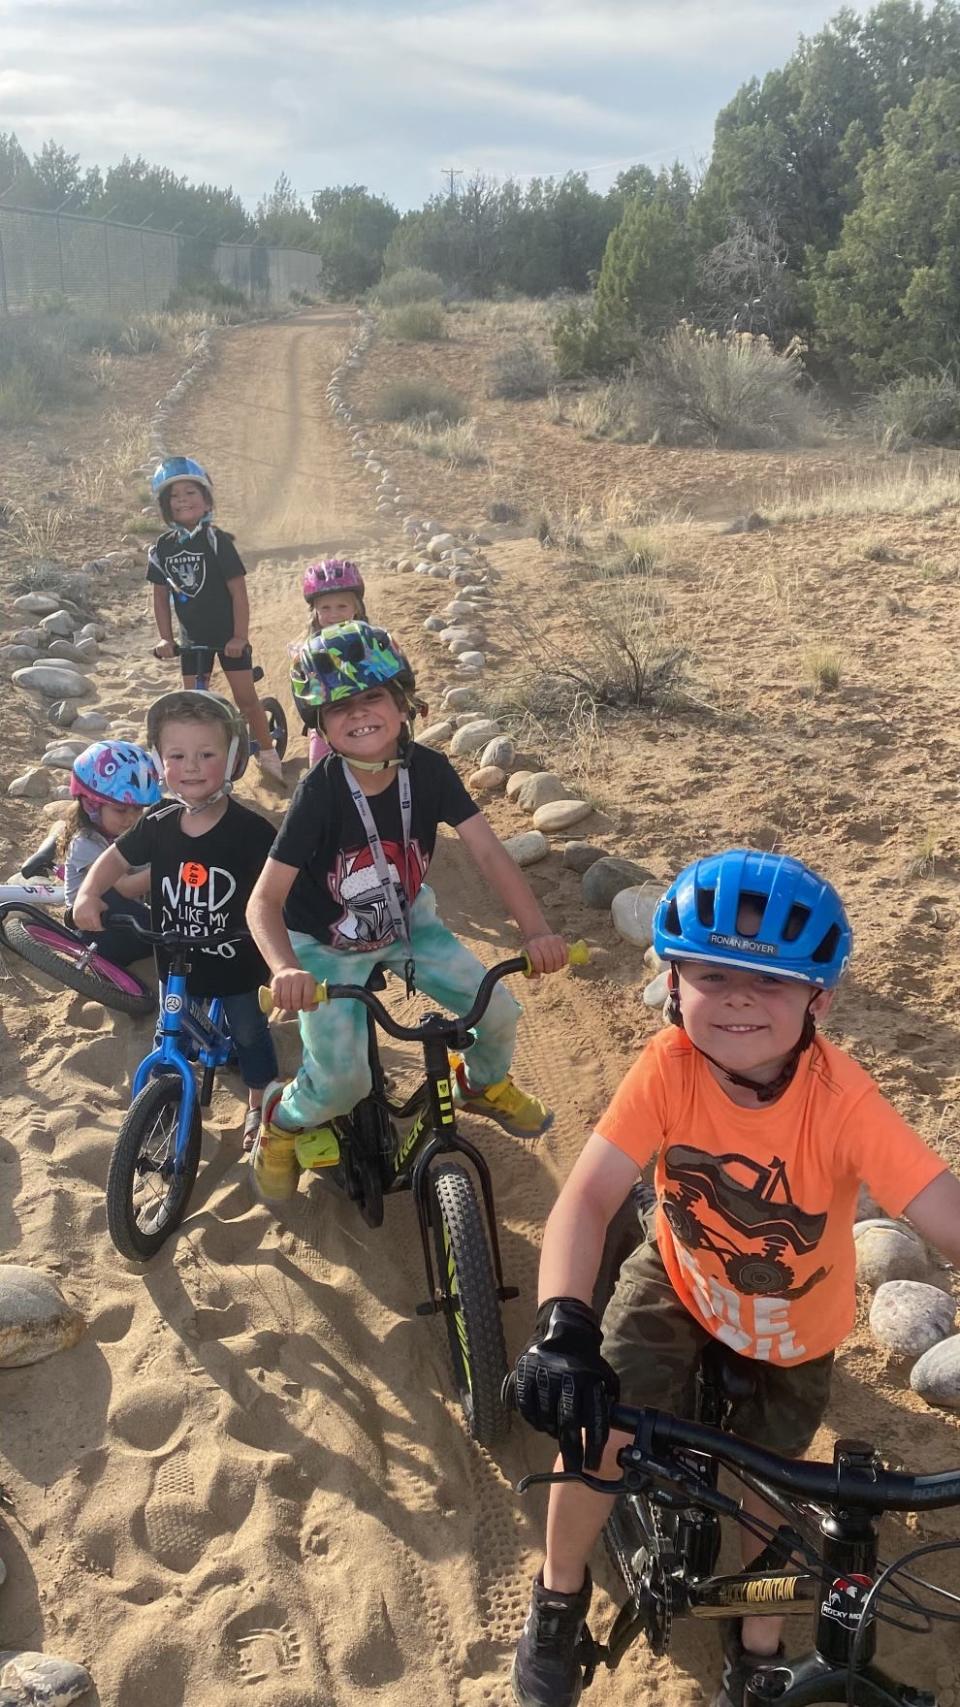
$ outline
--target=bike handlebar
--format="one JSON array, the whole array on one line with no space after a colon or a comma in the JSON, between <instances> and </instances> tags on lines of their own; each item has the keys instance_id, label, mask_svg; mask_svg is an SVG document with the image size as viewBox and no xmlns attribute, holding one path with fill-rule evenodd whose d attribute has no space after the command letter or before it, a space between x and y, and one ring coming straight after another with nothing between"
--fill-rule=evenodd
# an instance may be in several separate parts
<instances>
[{"instance_id":1,"label":"bike handlebar","mask_svg":"<svg viewBox=\"0 0 960 1707\"><path fill-rule=\"evenodd\" d=\"M169 951L202 949L209 945L223 945L251 939L250 933L244 929L228 935L216 934L203 937L199 936L185 937L173 932L157 932L142 925L133 915L111 912L104 916L104 924L131 930L145 941Z\"/></svg>"},{"instance_id":2,"label":"bike handlebar","mask_svg":"<svg viewBox=\"0 0 960 1707\"><path fill-rule=\"evenodd\" d=\"M876 1467L845 1462L841 1450L835 1463L789 1460L714 1427L655 1410L617 1405L610 1407L610 1427L634 1435L634 1447L623 1449L620 1458L623 1468L629 1469L632 1450L653 1461L675 1449L702 1452L734 1470L742 1469L781 1492L808 1501L873 1513L891 1510L914 1511L960 1505L960 1468L919 1475L890 1471L877 1462Z\"/></svg>"},{"instance_id":3,"label":"bike handlebar","mask_svg":"<svg viewBox=\"0 0 960 1707\"><path fill-rule=\"evenodd\" d=\"M393 1018L377 997L363 986L329 984L325 981L315 984L315 998L318 1006L334 999L350 999L359 1001L367 1008L384 1031L399 1041L422 1042L439 1034L436 1028L426 1031L423 1026L411 1027L402 1025ZM497 981L518 971L528 977L534 975L529 955L524 952L489 969L482 979L473 1005L467 1015L449 1020L451 1032L458 1038L477 1024L485 1012ZM581 940L570 945L567 958L568 965L581 965L589 962L589 946ZM270 986L260 986L259 1002L262 1013L269 1014L277 1007Z\"/></svg>"}]
</instances>

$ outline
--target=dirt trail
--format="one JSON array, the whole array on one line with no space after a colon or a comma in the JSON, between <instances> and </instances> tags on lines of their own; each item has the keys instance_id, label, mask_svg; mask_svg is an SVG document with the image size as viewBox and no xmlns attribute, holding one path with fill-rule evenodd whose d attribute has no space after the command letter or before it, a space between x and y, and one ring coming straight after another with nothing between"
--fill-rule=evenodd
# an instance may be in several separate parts
<instances>
[{"instance_id":1,"label":"dirt trail","mask_svg":"<svg viewBox=\"0 0 960 1707\"><path fill-rule=\"evenodd\" d=\"M546 1459L542 1443L518 1430L498 1461L470 1446L450 1401L443 1329L412 1314L424 1286L411 1202L390 1202L378 1233L318 1182L278 1221L250 1202L241 1156L239 1084L225 1084L206 1123L202 1169L185 1229L145 1272L119 1262L105 1232L102 1187L131 1072L150 1031L41 986L18 966L8 966L3 1024L6 1108L15 1143L0 1139L4 1179L0 1240L22 1260L57 1266L92 1327L75 1351L4 1377L4 1483L14 1502L0 1550L10 1572L0 1608L18 1643L58 1648L90 1663L103 1707L233 1707L254 1694L269 1707L408 1707L417 1699L444 1707L509 1707L508 1665L541 1545L543 1501L513 1496L515 1477ZM286 646L304 624L297 563L325 548L360 553L380 542L370 494L327 414L323 387L351 332L351 315L318 310L281 324L239 328L221 337L214 367L177 422L177 442L212 468L220 512L251 568L252 632L272 690L286 696ZM635 1042L635 970L607 946L587 973L525 988L517 1076L547 1096L558 1113L552 1133L533 1148L483 1128L476 1134L493 1165L508 1276L524 1293L506 1313L512 1350L529 1331L540 1229L556 1189ZM700 1702L716 1670L714 1638L681 1633L672 1662L636 1659L597 1691L608 1707ZM914 1462L945 1462L942 1418L899 1414L851 1356L840 1380L837 1411ZM446 919L489 963L512 938L453 837L442 839L433 875ZM423 581L371 576L369 608L405 637L418 661L421 617L436 605ZM552 860L533 879L559 929L582 926L575 880ZM169 676L137 665L121 697L133 716ZM931 1642L944 1689L959 1687L949 1652ZM278 1028L284 1068L296 1061L296 1033ZM275 812L278 798L245 781L244 796ZM289 780L303 767L303 744L293 733ZM609 1626L600 1565L599 1626ZM433 660L423 669L429 692L438 683Z\"/></svg>"}]
</instances>

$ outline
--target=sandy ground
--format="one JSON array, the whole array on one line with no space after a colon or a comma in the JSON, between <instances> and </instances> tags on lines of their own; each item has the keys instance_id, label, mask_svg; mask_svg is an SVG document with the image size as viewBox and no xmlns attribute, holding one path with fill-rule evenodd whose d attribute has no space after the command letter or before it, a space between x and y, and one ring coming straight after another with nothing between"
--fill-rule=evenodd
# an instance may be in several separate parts
<instances>
[{"instance_id":1,"label":"sandy ground","mask_svg":"<svg viewBox=\"0 0 960 1707\"><path fill-rule=\"evenodd\" d=\"M407 1707L417 1699L450 1707L508 1707L507 1669L541 1548L543 1500L516 1498L511 1483L547 1457L542 1443L517 1431L496 1459L470 1445L450 1399L442 1328L411 1315L424 1284L412 1205L396 1199L379 1233L317 1183L279 1221L250 1203L241 1156L238 1084L224 1081L205 1126L203 1165L184 1229L146 1270L119 1261L105 1233L103 1191L110 1149L149 1029L66 995L6 955L2 1030L5 1136L0 1139L0 1249L56 1273L91 1325L77 1349L1 1378L4 1509L0 1550L11 1575L0 1597L3 1646L45 1646L89 1663L104 1707L233 1707L251 1692L270 1707ZM865 574L850 526L777 540L719 539L710 547L722 616L708 680L739 683L717 715L632 726L598 763L596 836L665 876L702 841L768 840L799 817L798 851L822 858L842 885L849 879L864 952L833 1033L853 1045L910 1117L956 1161L957 1032L951 1017L960 974L955 948L957 692L939 628L956 590L904 569L907 615L894 620ZM183 409L178 438L214 470L220 511L252 570L253 633L273 691L285 692L285 644L301 630L298 562L336 547L372 559L398 545L374 520L372 494L328 417L322 389L353 325L348 312L315 310L286 323L237 329L221 337L214 371ZM506 1310L511 1349L530 1331L540 1229L560 1179L651 1020L638 1006L641 970L554 855L531 876L558 929L593 938L592 968L526 989L516 1073L557 1109L552 1133L532 1148L483 1128L476 1134L493 1165L508 1277L524 1295ZM840 1359L831 1427L878 1440L889 1460L922 1470L960 1461L958 1424L903 1392L903 1370L878 1355L861 1327ZM484 474L458 481L410 451L401 473L414 510L477 525L509 461L516 482L538 491L584 452L528 407L491 406L498 462ZM856 637L849 692L825 707L778 674L788 616L774 592L763 607L761 657L748 655L757 612L732 594L771 569L791 576L801 629L841 628ZM593 1696L615 1707L701 1702L716 1675L716 1638L685 1628L668 1662L637 1652ZM505 620L496 670L536 604L546 632L562 635L577 596L529 538L492 545ZM443 839L433 873L446 919L489 962L514 939L452 839ZM106 648L116 710L134 721L168 677L147 655L138 569L124 583L124 622ZM368 606L409 642L433 703L445 679L419 625L448 595L438 584L372 573ZM889 1665L954 1707L960 1696L956 1639L940 1637L884 1644ZM917 821L905 804L919 795L945 846L932 877L904 879L901 865ZM696 606L698 645L706 635L702 563L695 554L671 567L669 596ZM890 1528L885 1551L950 1530L936 1518ZM718 509L736 502L722 473L688 468ZM638 480L656 459L616 446L616 480ZM18 805L6 827L21 845L41 824L35 809ZM359 389L388 376L397 354L376 346ZM596 1624L606 1630L613 1584L601 1563ZM523 827L512 807L497 802L491 813L500 831ZM430 355L462 379L470 350ZM245 781L243 798L275 812L277 797ZM303 767L303 743L293 737L288 780ZM295 1060L295 1032L279 1028L286 1065ZM593 445L582 479L602 478ZM31 713L8 725L28 734Z\"/></svg>"}]
</instances>

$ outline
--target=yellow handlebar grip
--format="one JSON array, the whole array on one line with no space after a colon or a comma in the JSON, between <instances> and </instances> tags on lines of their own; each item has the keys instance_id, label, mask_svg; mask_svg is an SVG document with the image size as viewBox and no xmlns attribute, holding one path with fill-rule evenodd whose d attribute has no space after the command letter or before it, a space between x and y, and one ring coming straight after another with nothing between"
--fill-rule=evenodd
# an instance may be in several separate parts
<instances>
[{"instance_id":1,"label":"yellow handlebar grip","mask_svg":"<svg viewBox=\"0 0 960 1707\"><path fill-rule=\"evenodd\" d=\"M570 945L568 952L568 966L579 966L588 964L590 957L589 945L583 939L579 939Z\"/></svg>"},{"instance_id":2,"label":"yellow handlebar grip","mask_svg":"<svg viewBox=\"0 0 960 1707\"><path fill-rule=\"evenodd\" d=\"M260 986L258 990L258 1003L261 1011L267 1016L276 1009L276 1003L270 986ZM319 1005L328 1001L327 982L315 983L314 993L315 1001Z\"/></svg>"}]
</instances>

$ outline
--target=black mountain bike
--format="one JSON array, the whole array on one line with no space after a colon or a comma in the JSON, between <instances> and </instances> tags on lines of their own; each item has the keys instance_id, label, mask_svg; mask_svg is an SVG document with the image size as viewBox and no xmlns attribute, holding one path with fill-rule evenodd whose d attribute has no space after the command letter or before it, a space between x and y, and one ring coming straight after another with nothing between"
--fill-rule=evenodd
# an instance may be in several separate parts
<instances>
[{"instance_id":1,"label":"black mountain bike","mask_svg":"<svg viewBox=\"0 0 960 1707\"><path fill-rule=\"evenodd\" d=\"M366 1006L371 1090L350 1112L333 1122L340 1144L340 1162L320 1177L341 1188L373 1229L383 1224L385 1196L411 1190L415 1200L427 1285L427 1299L416 1307L417 1315L444 1315L456 1390L471 1436L486 1446L501 1440L509 1428L510 1414L500 1397L507 1369L500 1305L519 1296L519 1289L504 1283L492 1184L485 1156L458 1130L449 1051L464 1052L473 1042L472 1029L484 1015L497 981L516 972L530 975L530 961L524 953L494 966L483 976L472 1009L462 1018L429 1012L418 1026L405 1026L396 1021L374 994L387 986L383 967L375 966L365 986L317 984L317 1001L354 1000ZM389 1098L377 1040L377 1025L396 1040L417 1043L423 1049L424 1079L403 1104ZM569 964L583 964L587 958L586 944L576 943L569 948ZM267 986L260 991L261 1007L269 1014L275 1003ZM469 1161L479 1182L482 1213L471 1173L452 1155Z\"/></svg>"},{"instance_id":2,"label":"black mountain bike","mask_svg":"<svg viewBox=\"0 0 960 1707\"><path fill-rule=\"evenodd\" d=\"M612 1406L611 1426L635 1437L617 1456L623 1479L609 1482L581 1470L530 1475L518 1484L521 1491L536 1483L579 1480L596 1492L621 1495L605 1528L606 1545L629 1594L604 1645L585 1629L579 1650L587 1686L601 1664L613 1670L640 1636L658 1656L668 1650L675 1618L723 1620L744 1616L800 1614L814 1608L814 1649L797 1659L766 1662L744 1689L744 1707L810 1707L824 1703L847 1703L851 1707L938 1707L933 1694L895 1681L873 1666L878 1621L923 1635L935 1618L960 1624L960 1595L919 1578L907 1568L922 1555L960 1547L958 1539L921 1545L886 1565L878 1558L877 1521L885 1511L919 1511L960 1505L960 1469L917 1476L887 1471L874 1445L853 1439L836 1442L832 1464L789 1460L759 1448L718 1427L752 1379L748 1362L718 1345L705 1351L698 1374L700 1420L684 1421L661 1411ZM734 1574L717 1574L721 1517L729 1517L764 1540L764 1550L749 1567ZM784 1520L775 1530L745 1511L740 1501L717 1488L720 1464L777 1511ZM939 1597L933 1606L918 1597L918 1592Z\"/></svg>"}]
</instances>

